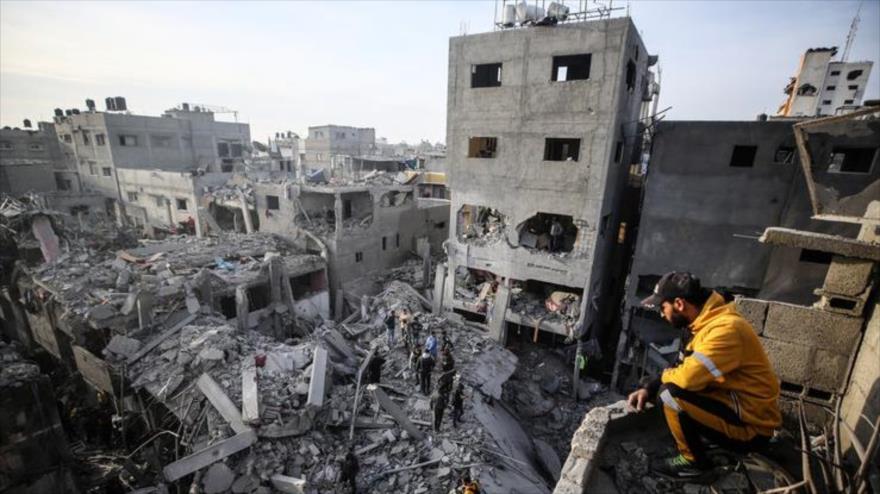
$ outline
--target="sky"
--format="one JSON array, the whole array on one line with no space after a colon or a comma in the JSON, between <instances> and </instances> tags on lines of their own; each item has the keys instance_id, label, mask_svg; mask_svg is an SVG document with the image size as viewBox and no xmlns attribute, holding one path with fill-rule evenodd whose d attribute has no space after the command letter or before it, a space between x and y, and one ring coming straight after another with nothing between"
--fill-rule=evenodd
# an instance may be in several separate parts
<instances>
[{"instance_id":1,"label":"sky","mask_svg":"<svg viewBox=\"0 0 880 494\"><path fill-rule=\"evenodd\" d=\"M85 98L96 99L101 110L106 96L126 96L130 111L154 116L185 101L237 109L239 120L251 124L252 139L263 141L275 132L291 130L304 136L308 126L330 124L376 127L376 134L393 142L445 141L448 38L459 34L492 31L495 1L469 1L179 2L45 2L0 0L0 125L20 126L23 119L50 120L53 108L85 108ZM667 120L753 120L758 113L773 113L784 98L782 90L797 68L800 56L808 47L843 46L859 1L702 1L616 0L613 5L627 7L650 53L658 55L661 80L660 108L670 107ZM880 61L880 0L863 0L860 23L849 61ZM865 99L880 98L880 73L873 67ZM219 119L232 120L234 115L218 115Z\"/></svg>"}]
</instances>

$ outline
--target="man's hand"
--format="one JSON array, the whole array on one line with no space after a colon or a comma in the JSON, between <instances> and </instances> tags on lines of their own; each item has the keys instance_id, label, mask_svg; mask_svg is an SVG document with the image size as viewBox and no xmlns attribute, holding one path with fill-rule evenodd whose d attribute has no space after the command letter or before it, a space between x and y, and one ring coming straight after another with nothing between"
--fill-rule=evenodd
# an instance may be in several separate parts
<instances>
[{"instance_id":1,"label":"man's hand","mask_svg":"<svg viewBox=\"0 0 880 494\"><path fill-rule=\"evenodd\" d=\"M644 388L641 388L628 395L627 401L628 405L634 409L639 412L643 411L645 406L648 401L648 390Z\"/></svg>"}]
</instances>

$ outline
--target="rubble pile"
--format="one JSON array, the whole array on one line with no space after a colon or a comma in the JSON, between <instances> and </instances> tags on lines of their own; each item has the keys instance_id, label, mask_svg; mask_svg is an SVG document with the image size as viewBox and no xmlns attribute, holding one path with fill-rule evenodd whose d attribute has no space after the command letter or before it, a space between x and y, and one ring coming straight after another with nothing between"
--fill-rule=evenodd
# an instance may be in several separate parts
<instances>
[{"instance_id":1,"label":"rubble pile","mask_svg":"<svg viewBox=\"0 0 880 494\"><path fill-rule=\"evenodd\" d=\"M0 388L5 388L9 386L16 386L21 383L26 382L40 375L40 370L37 365L24 359L21 355L13 346L1 341L0 342Z\"/></svg>"},{"instance_id":2,"label":"rubble pile","mask_svg":"<svg viewBox=\"0 0 880 494\"><path fill-rule=\"evenodd\" d=\"M508 222L505 216L500 213L496 210L487 208L479 210L478 217L474 222L467 224L459 234L458 238L460 242L480 246L486 246L494 244L506 239L508 228Z\"/></svg>"},{"instance_id":3,"label":"rubble pile","mask_svg":"<svg viewBox=\"0 0 880 494\"><path fill-rule=\"evenodd\" d=\"M553 291L547 297L525 290L521 287L513 287L511 291L510 309L524 317L530 320L542 320L564 324L568 327L572 327L577 322L580 312L580 297L573 293L561 291Z\"/></svg>"},{"instance_id":4,"label":"rubble pile","mask_svg":"<svg viewBox=\"0 0 880 494\"><path fill-rule=\"evenodd\" d=\"M424 271L424 261L420 259L414 258L403 262L402 264L398 266L373 275L373 280L384 285L389 282L398 281L405 283L418 288L425 288ZM429 285L433 280L428 280ZM435 265L436 259L431 265Z\"/></svg>"}]
</instances>

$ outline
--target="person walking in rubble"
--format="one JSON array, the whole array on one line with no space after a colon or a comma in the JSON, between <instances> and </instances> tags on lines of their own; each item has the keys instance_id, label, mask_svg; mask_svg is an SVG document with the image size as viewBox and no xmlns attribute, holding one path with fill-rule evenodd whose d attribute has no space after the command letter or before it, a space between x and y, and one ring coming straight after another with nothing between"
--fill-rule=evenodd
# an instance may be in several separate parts
<instances>
[{"instance_id":1,"label":"person walking in rubble","mask_svg":"<svg viewBox=\"0 0 880 494\"><path fill-rule=\"evenodd\" d=\"M420 356L420 352L418 346L413 346L410 350L409 360L408 365L408 371L410 371L417 385L421 384L420 383L420 374L419 370Z\"/></svg>"},{"instance_id":2,"label":"person walking in rubble","mask_svg":"<svg viewBox=\"0 0 880 494\"><path fill-rule=\"evenodd\" d=\"M370 361L367 370L367 384L379 384L381 377L382 367L385 363L385 359L381 352L377 351L376 353Z\"/></svg>"},{"instance_id":3,"label":"person walking in rubble","mask_svg":"<svg viewBox=\"0 0 880 494\"><path fill-rule=\"evenodd\" d=\"M393 311L389 311L384 320L384 322L386 329L387 342L389 349L393 348L394 344L396 316L395 311L391 310Z\"/></svg>"},{"instance_id":4,"label":"person walking in rubble","mask_svg":"<svg viewBox=\"0 0 880 494\"><path fill-rule=\"evenodd\" d=\"M428 396L431 390L431 373L435 363L433 358L429 352L426 349L422 354L419 361L419 383L422 394Z\"/></svg>"},{"instance_id":5,"label":"person walking in rubble","mask_svg":"<svg viewBox=\"0 0 880 494\"><path fill-rule=\"evenodd\" d=\"M458 425L463 415L463 405L464 393L463 384L461 381L460 376L456 375L455 380L456 383L454 393L453 391L451 406L452 404L452 413L453 427L457 429Z\"/></svg>"},{"instance_id":6,"label":"person walking in rubble","mask_svg":"<svg viewBox=\"0 0 880 494\"><path fill-rule=\"evenodd\" d=\"M430 403L433 411L433 431L437 434L440 430L445 409L448 403L449 393L444 393L440 388L432 394Z\"/></svg>"},{"instance_id":7,"label":"person walking in rubble","mask_svg":"<svg viewBox=\"0 0 880 494\"><path fill-rule=\"evenodd\" d=\"M343 486L347 486L351 494L355 494L357 490L356 487L356 477L359 471L359 464L354 452L354 446L351 445L342 463L341 468L340 482Z\"/></svg>"},{"instance_id":8,"label":"person walking in rubble","mask_svg":"<svg viewBox=\"0 0 880 494\"><path fill-rule=\"evenodd\" d=\"M438 342L433 330L432 330L427 338L425 342L425 350L430 353L435 360L437 359L438 355Z\"/></svg>"},{"instance_id":9,"label":"person walking in rubble","mask_svg":"<svg viewBox=\"0 0 880 494\"><path fill-rule=\"evenodd\" d=\"M450 350L445 350L442 352L441 365L441 373L438 379L438 386L441 392L448 395L451 391L454 377L454 360Z\"/></svg>"},{"instance_id":10,"label":"person walking in rubble","mask_svg":"<svg viewBox=\"0 0 880 494\"><path fill-rule=\"evenodd\" d=\"M644 410L645 404L657 398L680 454L674 457L652 462L652 468L660 473L679 478L702 478L712 466L705 453L704 438L731 450L742 452L764 448L781 422L778 400L780 393L779 381L754 329L736 310L734 303L726 303L719 293L702 287L699 280L689 273L673 272L664 275L656 285L653 294L642 301L643 306L658 308L665 320L678 329L686 330L690 339L677 365L664 370L660 376L643 382L643 386L628 396L629 405L639 411Z\"/></svg>"},{"instance_id":11,"label":"person walking in rubble","mask_svg":"<svg viewBox=\"0 0 880 494\"><path fill-rule=\"evenodd\" d=\"M411 320L409 326L410 345L418 348L418 343L421 338L421 332L423 328L422 324L419 320L420 318L418 314L415 314Z\"/></svg>"},{"instance_id":12,"label":"person walking in rubble","mask_svg":"<svg viewBox=\"0 0 880 494\"><path fill-rule=\"evenodd\" d=\"M561 249L562 245L562 237L564 229L558 219L554 218L551 224L550 231L550 248L551 252L557 252Z\"/></svg>"},{"instance_id":13,"label":"person walking in rubble","mask_svg":"<svg viewBox=\"0 0 880 494\"><path fill-rule=\"evenodd\" d=\"M445 328L441 329L441 350L447 350L452 351L452 343Z\"/></svg>"}]
</instances>

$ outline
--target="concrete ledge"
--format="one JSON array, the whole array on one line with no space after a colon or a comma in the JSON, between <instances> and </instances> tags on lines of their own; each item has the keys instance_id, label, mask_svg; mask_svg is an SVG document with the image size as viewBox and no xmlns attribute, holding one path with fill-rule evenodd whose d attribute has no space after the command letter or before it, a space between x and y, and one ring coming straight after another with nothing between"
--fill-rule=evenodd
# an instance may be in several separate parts
<instances>
[{"instance_id":1,"label":"concrete ledge","mask_svg":"<svg viewBox=\"0 0 880 494\"><path fill-rule=\"evenodd\" d=\"M815 250L852 258L880 261L880 245L833 235L776 227L771 227L766 229L764 233L758 240L762 243Z\"/></svg>"}]
</instances>

